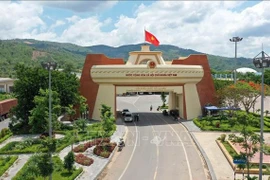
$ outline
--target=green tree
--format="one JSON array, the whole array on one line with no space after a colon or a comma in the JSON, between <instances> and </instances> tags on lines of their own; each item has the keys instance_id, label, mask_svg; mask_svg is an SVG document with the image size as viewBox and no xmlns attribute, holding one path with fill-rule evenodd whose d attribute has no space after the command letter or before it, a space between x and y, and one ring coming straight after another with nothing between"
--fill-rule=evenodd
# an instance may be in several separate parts
<instances>
[{"instance_id":1,"label":"green tree","mask_svg":"<svg viewBox=\"0 0 270 180\"><path fill-rule=\"evenodd\" d=\"M80 120L76 120L75 123L77 126L81 131L81 132L85 132L85 130L87 126L87 121L84 119L78 119Z\"/></svg>"},{"instance_id":2,"label":"green tree","mask_svg":"<svg viewBox=\"0 0 270 180\"><path fill-rule=\"evenodd\" d=\"M34 102L35 106L30 112L29 124L31 127L31 131L34 133L38 133L47 131L48 133L49 123L49 115L48 110L49 96L49 92L48 90L44 91L45 90L40 89L40 94L34 97ZM54 129L56 129L58 124L57 118L60 114L61 107L60 106L60 100L59 100L57 92L52 91L52 124Z\"/></svg>"},{"instance_id":3,"label":"green tree","mask_svg":"<svg viewBox=\"0 0 270 180\"><path fill-rule=\"evenodd\" d=\"M20 121L24 127L28 125L29 118L31 110L35 107L34 97L40 93L39 90L42 89L48 89L48 71L40 67L27 67L21 64L16 66L15 71L16 69L16 76L17 80L14 83L14 95L18 100L18 104L15 108L14 111L16 118L12 120L11 124L15 124ZM79 88L79 81L75 74L67 73L59 71L52 71L52 91L58 92L60 100L61 107L65 107L71 104L77 104L77 98L76 98L79 94L78 90Z\"/></svg>"},{"instance_id":4,"label":"green tree","mask_svg":"<svg viewBox=\"0 0 270 180\"><path fill-rule=\"evenodd\" d=\"M70 104L69 106L65 107L65 111L68 116L68 120L73 121L76 114L76 110L72 107L74 106Z\"/></svg>"},{"instance_id":5,"label":"green tree","mask_svg":"<svg viewBox=\"0 0 270 180\"><path fill-rule=\"evenodd\" d=\"M228 86L233 84L233 81L224 80L220 80L214 79L214 84L216 91L218 91Z\"/></svg>"},{"instance_id":6,"label":"green tree","mask_svg":"<svg viewBox=\"0 0 270 180\"><path fill-rule=\"evenodd\" d=\"M70 173L72 171L75 160L74 154L73 151L70 151L64 158L64 166Z\"/></svg>"},{"instance_id":7,"label":"green tree","mask_svg":"<svg viewBox=\"0 0 270 180\"><path fill-rule=\"evenodd\" d=\"M55 152L56 150L56 143L57 143L55 138L46 137L46 138L42 140L42 143L43 147L47 148L48 149L48 153L51 152Z\"/></svg>"},{"instance_id":8,"label":"green tree","mask_svg":"<svg viewBox=\"0 0 270 180\"><path fill-rule=\"evenodd\" d=\"M260 141L260 136L257 134L250 128L249 127L250 122L254 120L253 119L254 117L246 113L242 112L238 112L236 115L238 125L242 127L241 128L240 135L238 136L234 135L236 134L231 134L228 139L234 143L239 143L239 144L244 150L244 152L241 152L240 155L246 159L246 164L248 173L248 177L249 179L250 160L255 154L259 150L257 146Z\"/></svg>"},{"instance_id":9,"label":"green tree","mask_svg":"<svg viewBox=\"0 0 270 180\"><path fill-rule=\"evenodd\" d=\"M44 179L45 180L47 176L48 177L51 174L53 173L53 165L50 161L50 154L46 153L42 154L41 154L37 163L37 166L39 170L40 174Z\"/></svg>"},{"instance_id":10,"label":"green tree","mask_svg":"<svg viewBox=\"0 0 270 180\"><path fill-rule=\"evenodd\" d=\"M241 105L244 107L246 112L249 113L249 110L253 107L256 102L256 101L260 95L260 85L252 82L237 81L236 85L231 85L225 87L225 88L217 90L217 94L221 104L225 105L230 107L235 105L235 106L239 107Z\"/></svg>"},{"instance_id":11,"label":"green tree","mask_svg":"<svg viewBox=\"0 0 270 180\"><path fill-rule=\"evenodd\" d=\"M111 111L111 107L107 106L104 104L102 104L101 113L102 126L103 130L103 134L107 137L111 135L112 133L116 128L115 122L115 118L113 116Z\"/></svg>"},{"instance_id":12,"label":"green tree","mask_svg":"<svg viewBox=\"0 0 270 180\"><path fill-rule=\"evenodd\" d=\"M161 99L163 104L162 105L163 107L166 106L166 96L165 92L161 92Z\"/></svg>"},{"instance_id":13,"label":"green tree","mask_svg":"<svg viewBox=\"0 0 270 180\"><path fill-rule=\"evenodd\" d=\"M85 116L81 116L86 113L88 106L88 104L86 102L86 98L80 95L81 96L78 96L79 107L80 115L81 118L87 118Z\"/></svg>"}]
</instances>

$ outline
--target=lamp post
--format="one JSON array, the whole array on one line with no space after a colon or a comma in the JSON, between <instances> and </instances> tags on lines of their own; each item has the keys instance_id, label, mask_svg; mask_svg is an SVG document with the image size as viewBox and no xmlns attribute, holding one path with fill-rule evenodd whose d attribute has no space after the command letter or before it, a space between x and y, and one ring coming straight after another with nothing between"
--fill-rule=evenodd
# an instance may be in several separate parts
<instances>
[{"instance_id":1,"label":"lamp post","mask_svg":"<svg viewBox=\"0 0 270 180\"><path fill-rule=\"evenodd\" d=\"M56 69L57 65L57 63L53 62L42 62L41 64L43 68L49 71L49 136L51 140L52 138L52 114L51 109L52 109L51 107L52 99L51 95L52 97L51 88L51 71ZM52 152L48 152L50 153L50 162L52 165ZM52 180L52 174L50 174L50 180Z\"/></svg>"},{"instance_id":2,"label":"lamp post","mask_svg":"<svg viewBox=\"0 0 270 180\"><path fill-rule=\"evenodd\" d=\"M232 37L234 38L230 39L230 41L235 43L235 62L237 59L237 42L243 41L241 40L244 38L236 37ZM234 73L234 84L236 84L236 75L237 73L235 68Z\"/></svg>"},{"instance_id":3,"label":"lamp post","mask_svg":"<svg viewBox=\"0 0 270 180\"><path fill-rule=\"evenodd\" d=\"M253 64L254 64L256 68L261 68L262 70L262 74L261 91L261 111L260 128L260 151L259 174L259 180L262 180L262 173L263 155L263 137L264 119L264 68L270 67L270 57L263 51L262 51L254 58L253 59ZM257 57L260 55L261 53L261 57ZM267 57L265 56L266 54L267 56Z\"/></svg>"}]
</instances>

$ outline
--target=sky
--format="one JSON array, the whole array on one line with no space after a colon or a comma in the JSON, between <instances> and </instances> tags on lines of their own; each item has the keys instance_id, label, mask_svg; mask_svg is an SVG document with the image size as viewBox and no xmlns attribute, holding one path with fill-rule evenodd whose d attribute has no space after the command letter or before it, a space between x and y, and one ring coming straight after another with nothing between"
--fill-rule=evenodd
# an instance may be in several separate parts
<instances>
[{"instance_id":1,"label":"sky","mask_svg":"<svg viewBox=\"0 0 270 180\"><path fill-rule=\"evenodd\" d=\"M235 57L235 44L228 39L238 36L244 39L237 43L237 57L253 58L263 50L270 55L270 1L165 1L161 0L157 1L139 1L123 0L115 1L111 0L89 1L84 0L80 1L32 1L6 0L0 2L0 39L4 40L17 38L22 39L33 39L67 43L71 43L82 46L102 45L107 45L115 47L131 44L144 43L144 29L154 34L159 41L161 45L172 45L186 49L191 49L208 54L230 57Z\"/></svg>"}]
</instances>

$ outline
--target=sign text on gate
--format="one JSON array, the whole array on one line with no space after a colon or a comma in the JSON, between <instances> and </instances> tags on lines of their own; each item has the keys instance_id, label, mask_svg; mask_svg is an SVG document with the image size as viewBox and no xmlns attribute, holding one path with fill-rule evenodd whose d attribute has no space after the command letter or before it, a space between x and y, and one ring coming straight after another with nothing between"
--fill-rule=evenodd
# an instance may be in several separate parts
<instances>
[{"instance_id":1,"label":"sign text on gate","mask_svg":"<svg viewBox=\"0 0 270 180\"><path fill-rule=\"evenodd\" d=\"M177 76L177 74L171 73L130 73L126 74L126 76L131 77L173 77Z\"/></svg>"}]
</instances>

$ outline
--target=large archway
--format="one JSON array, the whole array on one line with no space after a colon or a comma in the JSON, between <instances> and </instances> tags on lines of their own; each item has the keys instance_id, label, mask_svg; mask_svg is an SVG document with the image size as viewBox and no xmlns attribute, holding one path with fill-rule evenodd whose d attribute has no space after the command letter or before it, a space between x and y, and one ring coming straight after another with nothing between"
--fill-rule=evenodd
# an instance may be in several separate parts
<instances>
[{"instance_id":1,"label":"large archway","mask_svg":"<svg viewBox=\"0 0 270 180\"><path fill-rule=\"evenodd\" d=\"M115 114L116 104L116 93L124 93L128 91L136 91L148 89L149 92L160 91L169 92L169 109L179 109L180 115L181 116L186 119L191 119L200 115L202 111L201 107L208 103L215 103L214 95L215 91L206 55L193 55L184 60L174 60L170 63L167 63L163 60L161 51L150 51L149 46L147 45L142 45L141 51L134 51L129 53L129 59L125 65L123 59L110 59L103 55L97 55L91 54L87 55L81 78L81 86L80 88L81 94L87 98L87 102L90 108L89 111L90 118L96 119L100 119L100 105L105 104L113 108Z\"/></svg>"}]
</instances>

